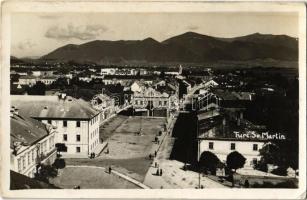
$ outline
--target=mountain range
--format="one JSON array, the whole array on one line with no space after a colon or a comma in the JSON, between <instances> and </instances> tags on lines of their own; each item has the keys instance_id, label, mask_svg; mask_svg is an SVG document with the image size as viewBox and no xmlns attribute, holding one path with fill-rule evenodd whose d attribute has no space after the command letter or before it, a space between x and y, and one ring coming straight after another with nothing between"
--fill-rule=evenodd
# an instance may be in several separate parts
<instances>
[{"instance_id":1,"label":"mountain range","mask_svg":"<svg viewBox=\"0 0 307 200\"><path fill-rule=\"evenodd\" d=\"M269 59L285 61L298 61L298 39L285 35L274 35L257 33L245 36L232 38L221 38L204 35L193 32L186 32L186 33L167 39L161 42L156 41L152 38L147 38L143 40L121 40L117 41L97 40L78 45L74 44L69 44L59 48L41 57L40 59L47 60L52 60L64 62L71 61L82 63L89 62L98 64L135 63L198 63L213 62L222 60L235 61L243 61L265 59Z\"/></svg>"}]
</instances>

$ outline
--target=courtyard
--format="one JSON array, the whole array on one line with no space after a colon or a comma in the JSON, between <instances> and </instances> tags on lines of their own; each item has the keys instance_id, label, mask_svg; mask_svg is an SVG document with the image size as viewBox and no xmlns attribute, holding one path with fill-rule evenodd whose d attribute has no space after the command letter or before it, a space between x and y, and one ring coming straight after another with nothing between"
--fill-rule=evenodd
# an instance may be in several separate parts
<instances>
[{"instance_id":1,"label":"courtyard","mask_svg":"<svg viewBox=\"0 0 307 200\"><path fill-rule=\"evenodd\" d=\"M149 154L154 154L158 147L154 140L156 136L162 129L166 121L166 118L150 118L138 116L128 116L118 115L101 125L100 130L100 135L108 145L100 155L94 159L82 158L77 159L75 158L71 158L65 159L67 165L86 165L106 167L110 166L120 172L138 181L143 182L146 174L153 161L149 159Z\"/></svg>"},{"instance_id":2,"label":"courtyard","mask_svg":"<svg viewBox=\"0 0 307 200\"><path fill-rule=\"evenodd\" d=\"M72 189L76 186L80 186L81 189L136 189L140 189L139 187L132 183L116 175L110 174L105 170L101 168L85 167L67 167L59 171L59 175L55 178L51 179L50 182L58 187L65 189Z\"/></svg>"}]
</instances>

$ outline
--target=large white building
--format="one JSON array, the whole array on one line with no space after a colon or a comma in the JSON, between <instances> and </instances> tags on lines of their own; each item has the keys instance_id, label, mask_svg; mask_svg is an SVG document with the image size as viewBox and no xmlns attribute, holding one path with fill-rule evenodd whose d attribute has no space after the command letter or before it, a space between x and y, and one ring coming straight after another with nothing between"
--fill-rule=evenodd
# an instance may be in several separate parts
<instances>
[{"instance_id":1,"label":"large white building","mask_svg":"<svg viewBox=\"0 0 307 200\"><path fill-rule=\"evenodd\" d=\"M56 158L56 150L55 145L56 129L50 125L44 124L34 119L23 116L18 114L15 108L12 108L11 113L10 123L11 127L10 135L11 159L11 170L27 176L33 178L36 172L37 168L39 164L52 164Z\"/></svg>"},{"instance_id":2,"label":"large white building","mask_svg":"<svg viewBox=\"0 0 307 200\"><path fill-rule=\"evenodd\" d=\"M102 122L110 117L115 114L118 107L119 106L115 106L115 100L107 95L103 93L95 95L92 99L91 102L92 107L97 110L100 111L100 118L101 122Z\"/></svg>"},{"instance_id":3,"label":"large white building","mask_svg":"<svg viewBox=\"0 0 307 200\"><path fill-rule=\"evenodd\" d=\"M232 121L224 114L217 110L208 111L198 114L198 129L199 151L199 156L205 151L209 151L215 154L219 158L221 162L226 163L227 155L234 151L236 151L243 155L246 159L244 167L252 167L259 161L261 157L259 151L269 140L263 133L267 134L267 132L259 130L249 130L249 128L247 128L242 115ZM251 124L248 125L253 129Z\"/></svg>"},{"instance_id":4,"label":"large white building","mask_svg":"<svg viewBox=\"0 0 307 200\"><path fill-rule=\"evenodd\" d=\"M179 108L179 100L176 91L173 91L173 93L162 91L158 91L158 90L151 87L144 87L140 86L140 91L137 86L138 85L133 85L134 87L134 91L135 91L132 97L132 105L135 112L139 112L144 114L141 115L145 115L155 117L167 117L169 116L171 111L177 111Z\"/></svg>"},{"instance_id":5,"label":"large white building","mask_svg":"<svg viewBox=\"0 0 307 200\"><path fill-rule=\"evenodd\" d=\"M92 108L90 104L81 99L77 99L67 96L64 93L57 96L34 96L26 95L28 96L11 95L11 104L20 110L18 111L23 114L38 120L46 124L50 124L57 127L56 143L64 143L67 148L66 152L62 152L63 156L78 157L86 157L93 152L99 143L99 132L100 112Z\"/></svg>"}]
</instances>

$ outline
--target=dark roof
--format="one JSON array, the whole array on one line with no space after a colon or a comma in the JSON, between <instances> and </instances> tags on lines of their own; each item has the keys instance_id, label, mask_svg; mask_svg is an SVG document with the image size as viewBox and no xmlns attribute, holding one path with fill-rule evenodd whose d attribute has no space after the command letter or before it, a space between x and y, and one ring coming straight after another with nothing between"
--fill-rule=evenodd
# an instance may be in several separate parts
<instances>
[{"instance_id":1,"label":"dark roof","mask_svg":"<svg viewBox=\"0 0 307 200\"><path fill-rule=\"evenodd\" d=\"M27 117L19 115L14 114L10 119L11 127L10 136L11 134L11 146L12 148L14 142L19 142L23 144L24 145L31 145L36 142L40 140L49 134L47 129L46 128L45 124L42 123L34 119Z\"/></svg>"},{"instance_id":2,"label":"dark roof","mask_svg":"<svg viewBox=\"0 0 307 200\"><path fill-rule=\"evenodd\" d=\"M250 141L265 141L268 139L262 138L256 138L254 134L261 134L262 132L266 132L266 128L257 126L252 124L252 123L245 119L240 119L240 125L237 124L237 120L232 117L228 112L223 112L219 113L219 111L209 111L204 113L198 114L198 118L199 138L203 139L214 140L227 140ZM245 136L241 138L236 136L238 134L240 135L245 134ZM225 124L222 122L225 121ZM212 130L209 132L207 131Z\"/></svg>"},{"instance_id":3,"label":"dark roof","mask_svg":"<svg viewBox=\"0 0 307 200\"><path fill-rule=\"evenodd\" d=\"M39 181L34 179L18 173L14 171L10 170L10 188L11 190L24 189L61 189L53 185L43 182Z\"/></svg>"},{"instance_id":4,"label":"dark roof","mask_svg":"<svg viewBox=\"0 0 307 200\"><path fill-rule=\"evenodd\" d=\"M222 90L218 89L219 90L214 90L213 93L224 100L238 100L238 97L231 92L226 90Z\"/></svg>"},{"instance_id":5,"label":"dark roof","mask_svg":"<svg viewBox=\"0 0 307 200\"><path fill-rule=\"evenodd\" d=\"M81 99L76 99L72 97L68 96L63 99L58 96L50 96L28 95L11 95L11 105L17 107L22 115L38 118L55 118L90 119L99 113L99 111L97 111L91 107L90 103L87 102Z\"/></svg>"}]
</instances>

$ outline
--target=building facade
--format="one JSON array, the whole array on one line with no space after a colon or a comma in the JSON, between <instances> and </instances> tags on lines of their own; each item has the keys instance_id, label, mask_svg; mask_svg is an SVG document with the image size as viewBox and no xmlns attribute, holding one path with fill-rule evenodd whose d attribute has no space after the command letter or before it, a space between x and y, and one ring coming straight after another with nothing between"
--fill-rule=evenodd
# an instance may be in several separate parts
<instances>
[{"instance_id":1,"label":"building facade","mask_svg":"<svg viewBox=\"0 0 307 200\"><path fill-rule=\"evenodd\" d=\"M245 166L243 167L253 167L260 159L260 157L259 150L264 146L265 142L260 140L250 141L238 140L234 138L205 138L200 141L200 152L209 151L213 153L219 158L221 162L226 163L227 155L234 151L236 151L243 155L246 159Z\"/></svg>"},{"instance_id":2,"label":"building facade","mask_svg":"<svg viewBox=\"0 0 307 200\"><path fill-rule=\"evenodd\" d=\"M64 94L60 94L59 96L26 96L11 95L12 100L11 103L26 115L42 122L45 124L49 124L57 128L57 133L55 139L56 143L64 143L66 147L66 151L62 152L62 156L79 157L86 157L93 152L99 143L99 134L100 112L92 108L91 105L83 100L70 97Z\"/></svg>"},{"instance_id":3,"label":"building facade","mask_svg":"<svg viewBox=\"0 0 307 200\"><path fill-rule=\"evenodd\" d=\"M11 170L27 176L33 178L38 169L40 164L52 164L56 158L56 150L55 146L56 134L56 129L50 125L46 125L34 119L25 117L18 114L13 109L11 112L11 130L10 134L11 138Z\"/></svg>"}]
</instances>

